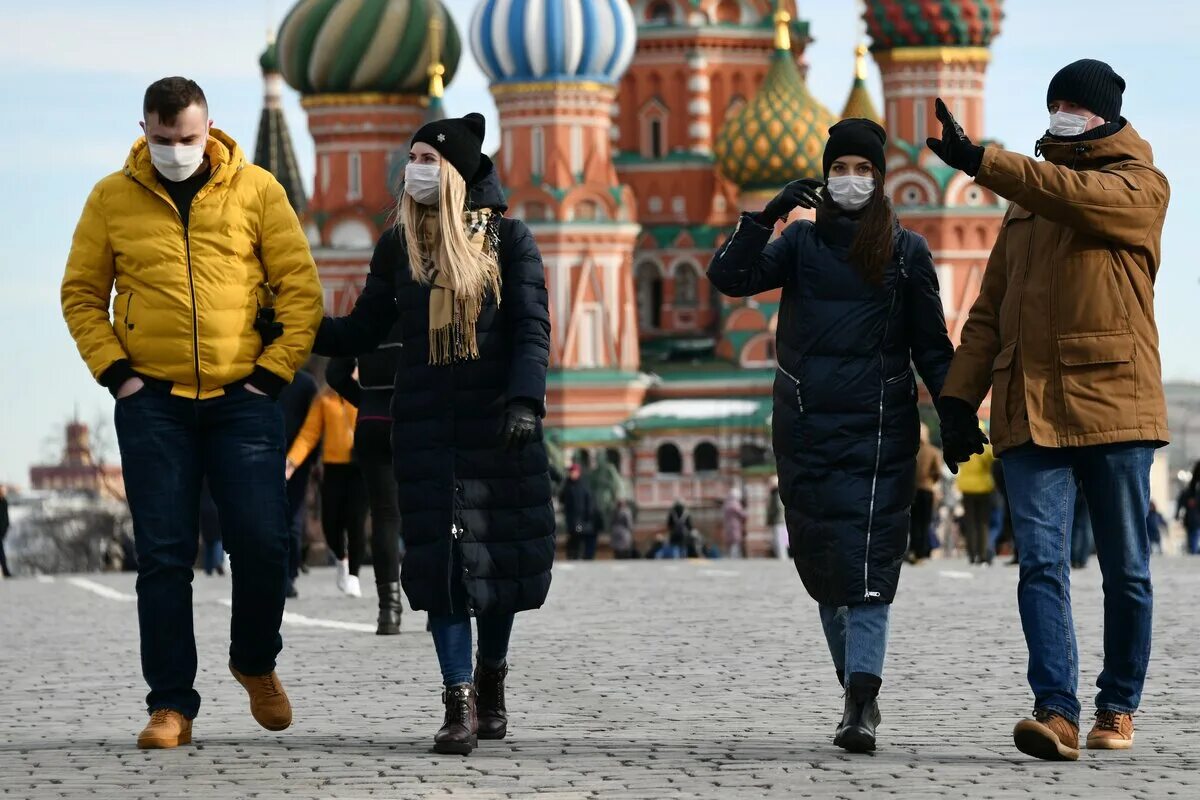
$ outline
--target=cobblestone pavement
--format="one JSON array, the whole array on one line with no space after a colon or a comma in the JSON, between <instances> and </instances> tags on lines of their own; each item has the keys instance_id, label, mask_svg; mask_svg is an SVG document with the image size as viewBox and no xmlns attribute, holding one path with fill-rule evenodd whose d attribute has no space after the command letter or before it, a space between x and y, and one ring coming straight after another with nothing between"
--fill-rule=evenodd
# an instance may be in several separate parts
<instances>
[{"instance_id":1,"label":"cobblestone pavement","mask_svg":"<svg viewBox=\"0 0 1200 800\"><path fill-rule=\"evenodd\" d=\"M1050 764L1027 760L1011 747L1010 728L1030 708L1012 568L973 569L952 560L905 570L894 614L878 754L850 757L830 744L842 705L815 612L790 564L777 561L560 565L547 608L519 616L511 656L509 740L485 743L469 758L435 756L429 747L440 718L436 662L421 614L407 613L400 637L374 637L372 600L335 597L332 570L318 570L301 580L302 597L289 603L279 670L295 706L295 726L280 735L260 730L250 717L244 694L226 671L228 579L196 575L195 597L203 706L194 728L195 746L141 753L134 744L144 717L131 575L109 575L0 582L0 797L241 798L537 798L541 800L646 798L877 797L1200 798L1200 636L1200 560L1156 560L1157 641L1134 752L1085 754L1078 764ZM1086 696L1100 666L1100 589L1097 568L1077 574L1075 595Z\"/></svg>"}]
</instances>

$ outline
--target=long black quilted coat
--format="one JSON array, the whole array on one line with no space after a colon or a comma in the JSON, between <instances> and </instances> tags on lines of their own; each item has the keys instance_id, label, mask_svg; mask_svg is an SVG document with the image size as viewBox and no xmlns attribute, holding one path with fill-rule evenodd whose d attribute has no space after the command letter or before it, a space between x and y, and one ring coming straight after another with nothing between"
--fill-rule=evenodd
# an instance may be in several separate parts
<instances>
[{"instance_id":1,"label":"long black quilted coat","mask_svg":"<svg viewBox=\"0 0 1200 800\"><path fill-rule=\"evenodd\" d=\"M770 231L745 213L732 237L713 259L707 275L726 296L747 296L782 287L776 351L779 366L774 387L773 438L790 541L796 566L809 594L820 603L837 606L893 601L907 543L919 433L915 378L910 365L913 361L934 398L939 394L953 354L929 247L922 236L897 227L896 256L881 286L871 286L849 262L848 251L858 223L844 216L792 223L778 239L768 244Z\"/></svg>"},{"instance_id":2,"label":"long black quilted coat","mask_svg":"<svg viewBox=\"0 0 1200 800\"><path fill-rule=\"evenodd\" d=\"M313 350L322 355L354 355L374 350L399 318L402 342L392 405L394 459L407 552L402 567L402 585L413 608L437 614L500 614L540 607L548 596L555 546L548 459L539 432L535 442L516 455L502 448L500 433L507 402L519 398L543 412L551 326L541 257L527 226L517 220L502 219L500 225L501 302L486 301L476 326L481 359L442 366L429 365L429 288L413 281L401 233L391 228L378 242L363 291L349 316L323 321ZM493 170L471 188L471 205L503 211L503 195Z\"/></svg>"}]
</instances>

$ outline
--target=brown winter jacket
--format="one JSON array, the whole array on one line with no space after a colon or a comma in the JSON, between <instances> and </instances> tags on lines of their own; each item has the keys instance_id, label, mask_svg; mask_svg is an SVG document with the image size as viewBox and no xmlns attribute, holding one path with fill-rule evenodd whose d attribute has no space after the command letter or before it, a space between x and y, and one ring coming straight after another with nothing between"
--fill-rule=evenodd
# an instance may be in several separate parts
<instances>
[{"instance_id":1,"label":"brown winter jacket","mask_svg":"<svg viewBox=\"0 0 1200 800\"><path fill-rule=\"evenodd\" d=\"M922 441L917 456L916 488L923 491L934 492L938 489L941 479L941 467L942 453L938 448L927 441Z\"/></svg>"},{"instance_id":2,"label":"brown winter jacket","mask_svg":"<svg viewBox=\"0 0 1200 800\"><path fill-rule=\"evenodd\" d=\"M1118 133L1086 142L1041 142L1043 161L988 146L975 181L1012 202L987 265L979 297L972 308L942 393L978 407L992 388L991 435L996 454L1030 441L1046 447L1076 447L1129 441L1168 442L1168 431L1153 303L1162 227L1170 196L1166 177L1153 166L1151 148L1127 122Z\"/></svg>"}]
</instances>

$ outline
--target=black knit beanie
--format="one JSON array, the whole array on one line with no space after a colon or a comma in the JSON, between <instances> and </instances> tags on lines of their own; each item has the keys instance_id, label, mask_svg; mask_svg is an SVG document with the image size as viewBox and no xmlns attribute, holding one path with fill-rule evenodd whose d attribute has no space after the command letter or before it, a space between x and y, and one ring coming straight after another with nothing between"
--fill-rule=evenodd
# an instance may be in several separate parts
<instances>
[{"instance_id":1,"label":"black knit beanie","mask_svg":"<svg viewBox=\"0 0 1200 800\"><path fill-rule=\"evenodd\" d=\"M1108 122L1115 122L1120 118L1123 92L1127 84L1106 62L1090 59L1081 59L1059 70L1051 80L1047 92L1046 102L1047 106L1056 101L1068 101L1084 107Z\"/></svg>"},{"instance_id":2,"label":"black knit beanie","mask_svg":"<svg viewBox=\"0 0 1200 800\"><path fill-rule=\"evenodd\" d=\"M868 159L882 174L886 174L885 147L887 138L885 130L875 122L864 118L848 118L837 123L829 129L829 137L824 151L823 168L826 179L834 161L841 156L857 156Z\"/></svg>"},{"instance_id":3,"label":"black knit beanie","mask_svg":"<svg viewBox=\"0 0 1200 800\"><path fill-rule=\"evenodd\" d=\"M411 143L425 143L436 149L443 159L454 167L470 186L481 164L482 148L485 131L485 118L476 112L461 118L449 118L430 122L421 127L414 135Z\"/></svg>"}]
</instances>

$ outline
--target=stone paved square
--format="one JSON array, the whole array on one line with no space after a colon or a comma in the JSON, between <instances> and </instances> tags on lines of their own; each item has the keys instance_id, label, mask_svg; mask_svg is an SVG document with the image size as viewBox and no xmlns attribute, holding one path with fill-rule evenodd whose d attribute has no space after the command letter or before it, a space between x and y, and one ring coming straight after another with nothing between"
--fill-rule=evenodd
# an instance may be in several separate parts
<instances>
[{"instance_id":1,"label":"stone paved square","mask_svg":"<svg viewBox=\"0 0 1200 800\"><path fill-rule=\"evenodd\" d=\"M249 715L244 693L226 671L229 579L195 576L195 610L203 704L191 745L170 751L138 751L134 739L144 720L132 575L100 575L0 582L0 798L536 798L543 800L662 798L1200 798L1200 686L1196 596L1200 593L1200 561L1162 557L1154 562L1157 600L1155 653L1133 752L1089 754L1073 765L1030 761L1012 748L1010 728L1032 703L1024 679L1024 650L1015 605L1016 569L940 561L905 570L894 611L877 755L848 756L830 743L842 704L815 612L790 563L751 561L559 564L547 607L518 616L511 658L509 739L485 743L468 759L431 754L431 737L440 722L438 672L422 614L406 613L400 637L373 636L373 597L355 601L335 594L332 570L316 570L299 584L302 597L289 603L279 670L295 706L295 725L279 735L260 730ZM1074 581L1082 660L1081 695L1089 707L1100 662L1100 576L1095 562ZM366 624L364 631L322 626L323 621Z\"/></svg>"}]
</instances>

